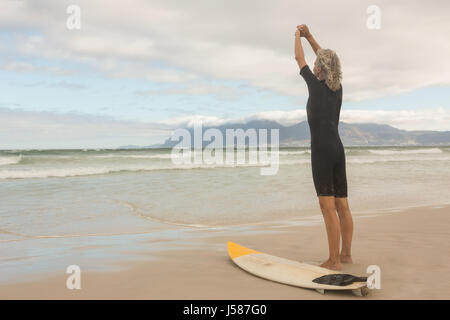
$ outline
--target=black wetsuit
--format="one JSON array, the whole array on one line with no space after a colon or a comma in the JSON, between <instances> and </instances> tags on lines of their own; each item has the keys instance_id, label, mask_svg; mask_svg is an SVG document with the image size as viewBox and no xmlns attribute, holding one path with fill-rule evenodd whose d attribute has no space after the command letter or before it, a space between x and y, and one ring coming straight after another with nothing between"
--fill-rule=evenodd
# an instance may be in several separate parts
<instances>
[{"instance_id":1,"label":"black wetsuit","mask_svg":"<svg viewBox=\"0 0 450 320\"><path fill-rule=\"evenodd\" d=\"M342 100L342 85L337 91L333 91L326 85L324 80L320 80L313 74L308 65L301 69L300 73L307 83L309 94L307 105L307 117L311 135L311 157L312 171L315 189L318 196L324 196L347 197L346 165L344 148L338 133L338 128L340 112Z\"/></svg>"}]
</instances>

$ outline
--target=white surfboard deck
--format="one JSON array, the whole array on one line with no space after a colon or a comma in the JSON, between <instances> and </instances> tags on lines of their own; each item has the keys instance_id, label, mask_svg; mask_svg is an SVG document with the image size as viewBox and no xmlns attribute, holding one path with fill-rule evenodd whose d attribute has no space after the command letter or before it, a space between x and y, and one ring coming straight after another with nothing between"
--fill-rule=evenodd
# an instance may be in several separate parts
<instances>
[{"instance_id":1,"label":"white surfboard deck","mask_svg":"<svg viewBox=\"0 0 450 320\"><path fill-rule=\"evenodd\" d=\"M317 266L299 262L267 254L244 247L232 242L228 242L228 252L233 262L246 271L259 277L281 283L304 288L314 289L323 294L327 290L351 290L355 295L362 296L368 295L367 282L355 282L346 286L341 286L321 284L311 281L325 275L342 273Z\"/></svg>"}]
</instances>

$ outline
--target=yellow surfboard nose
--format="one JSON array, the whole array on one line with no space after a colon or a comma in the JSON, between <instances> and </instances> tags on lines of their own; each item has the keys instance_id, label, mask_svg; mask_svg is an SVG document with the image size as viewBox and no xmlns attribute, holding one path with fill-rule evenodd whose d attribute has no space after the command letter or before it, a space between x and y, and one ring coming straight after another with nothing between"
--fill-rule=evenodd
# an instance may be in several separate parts
<instances>
[{"instance_id":1,"label":"yellow surfboard nose","mask_svg":"<svg viewBox=\"0 0 450 320\"><path fill-rule=\"evenodd\" d=\"M228 252L230 256L231 259L234 259L238 257L250 254L254 254L261 253L261 252L244 247L230 241L228 241Z\"/></svg>"}]
</instances>

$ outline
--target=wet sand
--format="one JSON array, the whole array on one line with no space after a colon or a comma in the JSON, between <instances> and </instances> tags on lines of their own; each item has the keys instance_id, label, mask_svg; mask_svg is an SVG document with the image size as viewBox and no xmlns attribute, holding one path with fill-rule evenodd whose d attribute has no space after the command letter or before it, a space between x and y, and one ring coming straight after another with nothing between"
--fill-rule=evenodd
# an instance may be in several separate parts
<instances>
[{"instance_id":1,"label":"wet sand","mask_svg":"<svg viewBox=\"0 0 450 320\"><path fill-rule=\"evenodd\" d=\"M271 233L243 233L230 235L203 230L198 230L200 237L195 246L189 249L178 248L157 252L140 252L143 261L121 261L117 263L124 268L120 271L82 272L81 290L67 290L66 285L67 274L45 274L37 281L0 285L0 299L230 299L450 299L450 222L450 206L432 207L417 207L371 217L355 216L355 231L353 245L353 265L343 265L342 272L364 275L369 265L378 265L381 269L381 290L372 290L366 298L357 297L348 292L327 292L323 296L314 291L276 283L252 276L233 264L227 254L226 245L229 240L263 252L299 261L318 264L327 257L327 243L325 225L303 226L262 225L257 227Z\"/></svg>"}]
</instances>

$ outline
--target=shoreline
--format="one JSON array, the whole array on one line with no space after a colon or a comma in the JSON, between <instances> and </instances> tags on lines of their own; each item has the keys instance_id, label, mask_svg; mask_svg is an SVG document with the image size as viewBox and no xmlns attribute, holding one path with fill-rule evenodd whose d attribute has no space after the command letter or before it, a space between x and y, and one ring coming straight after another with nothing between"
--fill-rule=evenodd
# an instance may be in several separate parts
<instances>
[{"instance_id":1,"label":"shoreline","mask_svg":"<svg viewBox=\"0 0 450 320\"><path fill-rule=\"evenodd\" d=\"M65 285L68 275L63 272L44 272L39 280L11 283L0 285L0 299L7 299L356 299L352 294L328 292L323 296L314 291L280 284L255 277L242 270L231 262L226 251L226 244L229 240L266 253L316 265L327 257L327 241L323 223L308 225L285 225L281 222L255 226L249 232L243 231L192 229L189 239L142 239L143 245L163 242L164 246L159 250L138 250L139 259L121 260L111 264L119 270L82 272L82 290L68 290ZM372 215L355 215L355 231L353 243L353 257L356 264L343 266L342 272L363 275L369 265L378 265L381 269L381 290L372 290L367 299L450 299L450 276L447 271L450 260L446 253L450 251L448 240L450 236L450 204L399 209L390 213L376 213L375 209ZM434 279L438 274L440 279L437 284ZM170 241L179 246L173 248Z\"/></svg>"}]
</instances>

